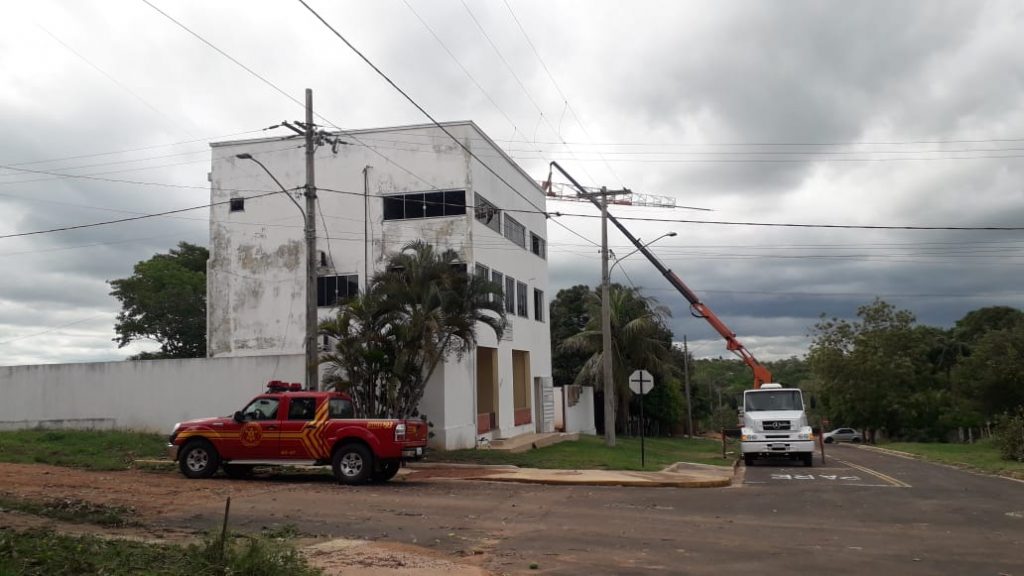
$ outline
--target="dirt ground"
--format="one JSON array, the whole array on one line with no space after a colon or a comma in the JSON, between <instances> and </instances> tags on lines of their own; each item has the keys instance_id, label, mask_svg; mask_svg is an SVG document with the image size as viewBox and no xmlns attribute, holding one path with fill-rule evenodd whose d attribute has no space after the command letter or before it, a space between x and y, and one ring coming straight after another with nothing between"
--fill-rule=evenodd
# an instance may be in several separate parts
<instances>
[{"instance_id":1,"label":"dirt ground","mask_svg":"<svg viewBox=\"0 0 1024 576\"><path fill-rule=\"evenodd\" d=\"M17 529L48 527L65 534L102 536L158 543L186 543L196 541L203 532L198 526L194 529L164 526L168 512L187 506L191 509L206 509L222 505L229 496L236 500L291 489L293 485L261 482L227 482L222 479L184 481L175 474L134 470L121 472L94 472L41 465L0 464L0 495L39 502L61 499L79 500L98 505L125 507L134 511L133 519L139 526L117 528L59 521L0 508L0 525ZM299 537L297 542L310 563L330 575L358 574L372 576L427 574L444 574L450 576L484 576L491 573L481 567L448 559L442 553L418 546L356 539L334 539ZM471 471L431 471L423 470L402 476L461 478Z\"/></svg>"}]
</instances>

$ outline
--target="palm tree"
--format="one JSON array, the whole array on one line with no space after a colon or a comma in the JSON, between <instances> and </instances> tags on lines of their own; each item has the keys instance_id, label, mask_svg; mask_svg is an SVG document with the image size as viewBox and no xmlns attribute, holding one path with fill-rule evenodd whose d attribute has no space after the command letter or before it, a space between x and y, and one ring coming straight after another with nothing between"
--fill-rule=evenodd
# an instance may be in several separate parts
<instances>
[{"instance_id":1,"label":"palm tree","mask_svg":"<svg viewBox=\"0 0 1024 576\"><path fill-rule=\"evenodd\" d=\"M631 394L627 382L628 376L633 370L641 368L653 368L669 362L669 352L671 345L671 334L665 326L664 320L671 312L652 298L643 296L636 287L628 288L618 285L611 285L609 295L611 314L611 336L612 342L614 391L620 428L628 416ZM597 290L587 295L587 306L590 313L590 320L583 331L562 341L560 345L563 349L584 351L592 354L576 377L576 384L589 383L605 385L602 381L603 371L602 335L600 323L601 296ZM604 387L605 393L609 393L609 387Z\"/></svg>"},{"instance_id":2,"label":"palm tree","mask_svg":"<svg viewBox=\"0 0 1024 576\"><path fill-rule=\"evenodd\" d=\"M390 256L385 270L374 275L366 294L360 296L349 310L341 310L338 317L323 326L340 334L335 353L328 358L333 380L352 391L354 385L371 389L360 391L366 398L366 408L375 408L378 414L396 418L415 416L426 385L440 363L453 356L460 359L477 344L476 326L481 323L491 328L500 340L505 326L505 312L500 298L501 288L484 277L468 274L456 251L448 250L440 253L424 241L407 243L400 252Z\"/></svg>"}]
</instances>

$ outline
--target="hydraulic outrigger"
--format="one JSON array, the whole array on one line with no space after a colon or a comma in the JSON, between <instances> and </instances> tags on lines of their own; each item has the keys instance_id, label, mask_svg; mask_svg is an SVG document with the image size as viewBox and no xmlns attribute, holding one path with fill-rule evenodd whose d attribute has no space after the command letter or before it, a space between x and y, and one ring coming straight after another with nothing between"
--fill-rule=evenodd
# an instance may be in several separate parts
<instances>
[{"instance_id":1,"label":"hydraulic outrigger","mask_svg":"<svg viewBox=\"0 0 1024 576\"><path fill-rule=\"evenodd\" d=\"M731 331L721 319L706 305L695 294L674 272L668 268L634 236L609 212L607 217L618 229L659 271L690 304L691 315L697 318L703 318L725 339L727 349L737 355L753 372L754 382L753 389L759 389L761 385L772 381L772 375L737 338L735 333ZM554 160L549 166L549 176L543 187L550 192L552 177L551 169L555 168L573 184L581 196L588 198L600 209L601 203L590 194Z\"/></svg>"}]
</instances>

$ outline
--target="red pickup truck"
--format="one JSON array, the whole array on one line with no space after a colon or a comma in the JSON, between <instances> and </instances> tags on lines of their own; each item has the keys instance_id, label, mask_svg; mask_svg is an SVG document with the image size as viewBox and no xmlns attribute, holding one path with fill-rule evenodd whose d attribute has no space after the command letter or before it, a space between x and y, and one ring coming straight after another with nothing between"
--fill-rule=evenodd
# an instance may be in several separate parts
<instances>
[{"instance_id":1,"label":"red pickup truck","mask_svg":"<svg viewBox=\"0 0 1024 576\"><path fill-rule=\"evenodd\" d=\"M221 466L230 477L248 476L256 465L331 465L335 476L343 484L360 484L370 481L384 482L394 477L403 461L423 458L428 436L428 423L421 420L355 419L351 398L343 393L302 390L301 385L271 381L266 393L260 395L231 417L206 418L177 423L170 437L168 452L172 460L178 461L181 472L188 478L208 478Z\"/></svg>"}]
</instances>

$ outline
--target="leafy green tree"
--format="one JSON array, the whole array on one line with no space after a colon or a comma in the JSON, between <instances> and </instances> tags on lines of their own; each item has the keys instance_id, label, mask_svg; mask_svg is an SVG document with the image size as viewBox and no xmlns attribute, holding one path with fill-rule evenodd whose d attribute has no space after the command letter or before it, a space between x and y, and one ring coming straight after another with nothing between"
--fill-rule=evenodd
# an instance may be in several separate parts
<instances>
[{"instance_id":1,"label":"leafy green tree","mask_svg":"<svg viewBox=\"0 0 1024 576\"><path fill-rule=\"evenodd\" d=\"M990 417L1024 406L1024 321L1009 328L989 331L980 337L973 346L971 355L963 360L954 370L954 378L961 396L971 399L981 414Z\"/></svg>"},{"instance_id":2,"label":"leafy green tree","mask_svg":"<svg viewBox=\"0 0 1024 576\"><path fill-rule=\"evenodd\" d=\"M389 256L385 270L374 275L367 292L339 311L338 316L321 324L321 332L337 339L334 352L323 357L328 366L328 383L353 394L360 416L399 418L415 417L427 383L440 364L451 357L460 358L477 346L477 324L488 326L500 340L506 321L499 285L477 275L468 274L455 251L438 252L427 242L417 241L408 244L398 253Z\"/></svg>"},{"instance_id":3,"label":"leafy green tree","mask_svg":"<svg viewBox=\"0 0 1024 576\"><path fill-rule=\"evenodd\" d=\"M122 306L115 325L116 339L119 348L140 340L155 341L161 345L158 352L144 352L131 359L182 358L204 357L206 353L206 264L209 254L205 247L182 242L165 254L157 254L150 259L136 263L130 277L108 281L113 289L110 294L119 300Z\"/></svg>"},{"instance_id":4,"label":"leafy green tree","mask_svg":"<svg viewBox=\"0 0 1024 576\"><path fill-rule=\"evenodd\" d=\"M1024 322L1024 312L1015 308L1004 306L993 306L974 310L968 313L961 319L957 321L953 331L957 340L968 345L975 343L987 333L992 331L1009 329Z\"/></svg>"},{"instance_id":5,"label":"leafy green tree","mask_svg":"<svg viewBox=\"0 0 1024 576\"><path fill-rule=\"evenodd\" d=\"M926 358L931 342L928 331L917 330L913 314L877 299L872 304L860 307L857 312L858 322L823 318L814 328L810 357L813 373L820 382L822 397L826 411L834 421L866 429L869 441L874 441L876 429L884 429L893 436L920 420L921 392L934 388L931 365Z\"/></svg>"},{"instance_id":6,"label":"leafy green tree","mask_svg":"<svg viewBox=\"0 0 1024 576\"><path fill-rule=\"evenodd\" d=\"M653 298L643 296L637 288L626 288L617 284L610 287L611 332L614 391L618 415L616 428L620 430L628 418L632 393L628 387L627 380L630 373L635 369L658 367L668 360L672 341L671 333L665 326L664 320L669 314L668 309L657 304ZM598 385L603 389L603 359L601 321L601 297L599 291L590 291L585 302L590 318L584 330L562 341L561 345L567 350L577 350L591 354L576 377L575 383Z\"/></svg>"},{"instance_id":7,"label":"leafy green tree","mask_svg":"<svg viewBox=\"0 0 1024 576\"><path fill-rule=\"evenodd\" d=\"M577 349L568 349L560 345L564 340L579 333L585 329L591 317L586 303L590 288L585 285L577 285L559 291L551 302L550 311L550 323L552 350L552 368L553 380L556 385L572 384L590 356L588 352Z\"/></svg>"}]
</instances>

